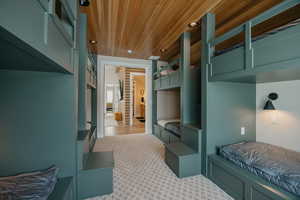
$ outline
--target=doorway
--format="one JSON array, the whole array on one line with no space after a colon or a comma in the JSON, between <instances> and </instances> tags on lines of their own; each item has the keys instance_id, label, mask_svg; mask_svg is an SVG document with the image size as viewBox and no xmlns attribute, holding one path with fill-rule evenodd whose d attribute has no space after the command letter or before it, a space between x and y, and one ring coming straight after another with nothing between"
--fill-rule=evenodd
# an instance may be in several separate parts
<instances>
[{"instance_id":1,"label":"doorway","mask_svg":"<svg viewBox=\"0 0 300 200\"><path fill-rule=\"evenodd\" d=\"M105 78L104 83L105 83L104 102L104 136L111 136L133 134L138 134L145 133L146 115L146 92L145 69L141 68L135 68L111 65L104 65Z\"/></svg>"}]
</instances>

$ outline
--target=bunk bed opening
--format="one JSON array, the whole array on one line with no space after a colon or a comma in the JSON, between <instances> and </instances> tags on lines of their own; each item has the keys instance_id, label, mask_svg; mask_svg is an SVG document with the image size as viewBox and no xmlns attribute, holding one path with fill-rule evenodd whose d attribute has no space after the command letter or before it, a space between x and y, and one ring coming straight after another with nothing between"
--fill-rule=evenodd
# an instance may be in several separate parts
<instances>
[{"instance_id":1,"label":"bunk bed opening","mask_svg":"<svg viewBox=\"0 0 300 200\"><path fill-rule=\"evenodd\" d=\"M182 132L181 123L181 112L180 108L181 102L180 88L172 88L174 89L162 90L158 91L157 94L157 125L161 128L159 129L163 129L178 138L178 141L181 137Z\"/></svg>"},{"instance_id":2,"label":"bunk bed opening","mask_svg":"<svg viewBox=\"0 0 300 200\"><path fill-rule=\"evenodd\" d=\"M300 80L300 58L299 54L300 30L299 15L300 1L286 0L271 9L218 37L214 39L214 14L207 14L202 23L207 30L202 32L205 40L202 44L202 49L208 54L202 53L202 71L204 79L202 81L204 94L202 99L203 107L202 115L204 124L203 133L206 147L203 162L207 162L205 172L210 179L234 198L254 200L260 199L279 200L299 200L300 152L285 149L281 144L276 144L258 139L258 133L267 132L270 127L264 127L263 131L259 129L261 121L258 114L263 111L264 107L258 103L259 93L257 92L259 83L268 83L263 87L270 92L275 92L281 88L280 84L286 84L278 81L289 81ZM296 90L289 87L282 87L281 92L290 98ZM293 126L281 130L278 123L275 129L288 132ZM273 20L283 17L284 19L275 24ZM288 112L295 112L295 106ZM266 95L262 99L266 104ZM276 87L270 87L273 82ZM285 108L289 109L289 102ZM234 45L228 48L229 43ZM285 136L278 140L284 140ZM230 40L235 40L233 44ZM289 89L291 93L287 93Z\"/></svg>"},{"instance_id":3,"label":"bunk bed opening","mask_svg":"<svg viewBox=\"0 0 300 200\"><path fill-rule=\"evenodd\" d=\"M298 43L300 42L300 6L298 1L286 1L271 9L218 37L213 39L209 42L212 49L211 54L211 60L212 64L210 80L246 82L254 83L264 82L267 76L270 81L280 81L289 80L291 73L286 72L286 68L293 68L293 79L300 79L300 72L298 68L300 64L300 58L298 53L299 49ZM270 70L270 68L275 69L277 70Z\"/></svg>"}]
</instances>

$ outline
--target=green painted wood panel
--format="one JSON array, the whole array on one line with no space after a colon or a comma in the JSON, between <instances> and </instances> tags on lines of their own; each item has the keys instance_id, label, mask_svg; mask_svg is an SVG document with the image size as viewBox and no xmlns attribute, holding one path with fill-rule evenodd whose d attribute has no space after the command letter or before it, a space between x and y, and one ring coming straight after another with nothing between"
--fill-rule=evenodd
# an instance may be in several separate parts
<instances>
[{"instance_id":1,"label":"green painted wood panel","mask_svg":"<svg viewBox=\"0 0 300 200\"><path fill-rule=\"evenodd\" d=\"M73 76L56 73L36 72L6 71L0 71L0 88L1 92L0 105L1 114L0 119L1 128L0 135L0 157L3 158L0 162L0 176L4 176L22 172L43 169L55 164L60 168L59 177L72 176L76 175L76 140L77 132L76 128L75 97L75 80Z\"/></svg>"},{"instance_id":2,"label":"green painted wood panel","mask_svg":"<svg viewBox=\"0 0 300 200\"><path fill-rule=\"evenodd\" d=\"M47 55L53 60L62 66L66 69L71 72L73 72L72 59L72 48L73 48L65 38L64 36L59 29L54 19L51 15L47 15L47 28L46 32L47 36Z\"/></svg>"},{"instance_id":3,"label":"green painted wood panel","mask_svg":"<svg viewBox=\"0 0 300 200\"><path fill-rule=\"evenodd\" d=\"M202 45L202 114L202 127L203 141L202 145L203 147L202 152L207 155L210 154L215 153L217 146L234 143L245 140L256 140L255 126L256 116L256 89L255 84L220 82L209 82L210 70L210 58L211 58L208 42L213 38L214 32L214 15L208 14L203 20L202 38L204 38ZM246 131L246 135L241 135L241 127L245 127ZM207 158L203 157L202 163L205 165Z\"/></svg>"},{"instance_id":4,"label":"green painted wood panel","mask_svg":"<svg viewBox=\"0 0 300 200\"><path fill-rule=\"evenodd\" d=\"M206 106L208 111L206 118L207 150L207 154L215 153L216 147L220 145L229 144L245 140L255 141L256 137L255 131L256 123L256 88L255 84L237 83L232 83L222 82L212 83L208 82L206 90L206 94L208 99ZM246 135L241 135L241 127L245 127L246 131Z\"/></svg>"},{"instance_id":5,"label":"green painted wood panel","mask_svg":"<svg viewBox=\"0 0 300 200\"><path fill-rule=\"evenodd\" d=\"M47 50L45 40L45 12L40 3L36 0L23 1L15 0L2 0L0 8L0 24L1 26L15 35L19 38L39 51L45 54Z\"/></svg>"},{"instance_id":6,"label":"green painted wood panel","mask_svg":"<svg viewBox=\"0 0 300 200\"><path fill-rule=\"evenodd\" d=\"M212 60L212 76L222 75L228 73L230 73L238 71L243 71L245 67L245 54L244 47L240 47L242 48L238 48L231 51L215 57Z\"/></svg>"},{"instance_id":7,"label":"green painted wood panel","mask_svg":"<svg viewBox=\"0 0 300 200\"><path fill-rule=\"evenodd\" d=\"M75 195L73 190L73 186L72 185L74 184L73 177L67 177L59 179L55 186L54 190L49 197L48 200L73 200L75 199Z\"/></svg>"},{"instance_id":8,"label":"green painted wood panel","mask_svg":"<svg viewBox=\"0 0 300 200\"><path fill-rule=\"evenodd\" d=\"M295 59L300 58L299 52L300 48L298 44L300 43L300 25L296 25L298 26L293 27L269 36L263 39L257 41L253 43L254 54L255 54L254 60L254 64L255 68L274 63L279 63L283 61ZM289 67L287 66L281 66L284 67Z\"/></svg>"}]
</instances>

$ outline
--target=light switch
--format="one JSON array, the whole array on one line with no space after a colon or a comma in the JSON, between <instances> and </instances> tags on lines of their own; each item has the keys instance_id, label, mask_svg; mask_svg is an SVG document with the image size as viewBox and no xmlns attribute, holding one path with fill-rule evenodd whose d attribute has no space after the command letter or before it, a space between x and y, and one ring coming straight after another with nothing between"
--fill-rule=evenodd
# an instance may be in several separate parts
<instances>
[{"instance_id":1,"label":"light switch","mask_svg":"<svg viewBox=\"0 0 300 200\"><path fill-rule=\"evenodd\" d=\"M246 134L245 129L245 127L241 127L241 135L245 135Z\"/></svg>"}]
</instances>

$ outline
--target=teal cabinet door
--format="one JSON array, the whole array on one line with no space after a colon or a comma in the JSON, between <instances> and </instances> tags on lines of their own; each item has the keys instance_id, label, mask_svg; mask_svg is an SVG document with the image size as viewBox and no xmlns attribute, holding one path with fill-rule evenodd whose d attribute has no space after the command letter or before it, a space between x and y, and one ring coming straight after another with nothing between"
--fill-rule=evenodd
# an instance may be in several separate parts
<instances>
[{"instance_id":1,"label":"teal cabinet door","mask_svg":"<svg viewBox=\"0 0 300 200\"><path fill-rule=\"evenodd\" d=\"M39 51L45 54L46 53L45 32L45 17L46 13L40 2L36 0L28 0L24 1L16 0L2 0L0 7L0 25L7 30L12 33L20 39Z\"/></svg>"}]
</instances>

